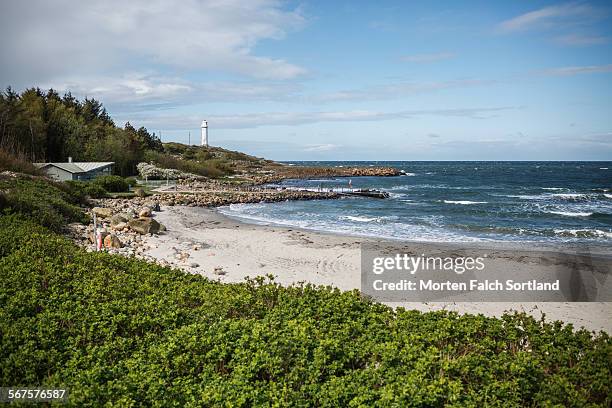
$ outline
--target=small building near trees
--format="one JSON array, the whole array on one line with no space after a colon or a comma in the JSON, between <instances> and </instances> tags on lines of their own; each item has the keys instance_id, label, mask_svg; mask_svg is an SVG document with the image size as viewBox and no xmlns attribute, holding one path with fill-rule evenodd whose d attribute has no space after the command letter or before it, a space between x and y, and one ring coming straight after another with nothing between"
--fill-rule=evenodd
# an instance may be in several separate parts
<instances>
[{"instance_id":1,"label":"small building near trees","mask_svg":"<svg viewBox=\"0 0 612 408\"><path fill-rule=\"evenodd\" d=\"M70 157L68 162L34 163L34 165L45 172L50 177L57 181L80 180L84 181L93 179L100 176L111 175L114 162L72 162Z\"/></svg>"}]
</instances>

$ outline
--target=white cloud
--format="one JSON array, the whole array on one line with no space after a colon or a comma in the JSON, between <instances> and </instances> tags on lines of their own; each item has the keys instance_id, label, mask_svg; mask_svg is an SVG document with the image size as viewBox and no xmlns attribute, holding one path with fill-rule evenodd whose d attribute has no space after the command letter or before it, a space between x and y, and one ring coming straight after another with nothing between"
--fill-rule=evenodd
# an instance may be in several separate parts
<instances>
[{"instance_id":1,"label":"white cloud","mask_svg":"<svg viewBox=\"0 0 612 408\"><path fill-rule=\"evenodd\" d=\"M586 35L573 33L571 34L560 36L555 39L556 42L563 45L578 46L591 45L606 44L610 42L610 38L609 37L594 35Z\"/></svg>"},{"instance_id":2,"label":"white cloud","mask_svg":"<svg viewBox=\"0 0 612 408\"><path fill-rule=\"evenodd\" d=\"M499 30L503 32L515 32L533 29L550 28L560 25L571 24L575 24L586 19L591 19L597 16L597 10L587 4L581 3L573 3L568 3L550 6L528 12L508 20L501 22L498 26Z\"/></svg>"},{"instance_id":3,"label":"white cloud","mask_svg":"<svg viewBox=\"0 0 612 408\"><path fill-rule=\"evenodd\" d=\"M294 126L325 122L383 121L387 120L406 119L423 116L458 117L473 119L486 119L491 118L504 111L520 109L520 107L504 106L505 107L437 109L419 110L408 110L387 112L364 110L304 112L266 112L242 114L220 115L206 115L210 128L227 129L241 129L268 126ZM137 123L141 123L145 126L154 129L161 127L170 130L188 129L202 120L201 115L168 115L156 114L152 115L142 114L133 114L125 118L119 117L119 122L130 120Z\"/></svg>"},{"instance_id":4,"label":"white cloud","mask_svg":"<svg viewBox=\"0 0 612 408\"><path fill-rule=\"evenodd\" d=\"M581 74L601 73L605 73L612 72L612 64L605 65L579 66L562 67L549 69L541 73L548 75L569 76Z\"/></svg>"},{"instance_id":5,"label":"white cloud","mask_svg":"<svg viewBox=\"0 0 612 408\"><path fill-rule=\"evenodd\" d=\"M304 147L303 151L308 152L323 152L335 150L341 147L340 145L332 144L316 144L312 145L308 145Z\"/></svg>"},{"instance_id":6,"label":"white cloud","mask_svg":"<svg viewBox=\"0 0 612 408\"><path fill-rule=\"evenodd\" d=\"M350 90L345 90L321 95L312 98L321 102L358 100L360 101L369 100L379 100L399 98L409 95L417 94L425 92L430 92L448 89L489 85L499 82L495 80L471 79L460 79L456 80L429 82L401 82Z\"/></svg>"},{"instance_id":7,"label":"white cloud","mask_svg":"<svg viewBox=\"0 0 612 408\"><path fill-rule=\"evenodd\" d=\"M75 77L67 81L58 80L44 84L42 88L53 88L61 92L69 91L78 97L94 97L103 101L109 100L115 103L130 103L136 101L143 102L159 100L169 101L183 97L194 90L194 85L177 78L168 78L140 73L132 73L117 77L111 76Z\"/></svg>"},{"instance_id":8,"label":"white cloud","mask_svg":"<svg viewBox=\"0 0 612 408\"><path fill-rule=\"evenodd\" d=\"M400 60L404 62L417 63L427 63L450 59L455 57L455 53L446 52L441 53L421 54L413 55L409 55L400 57Z\"/></svg>"},{"instance_id":9,"label":"white cloud","mask_svg":"<svg viewBox=\"0 0 612 408\"><path fill-rule=\"evenodd\" d=\"M263 40L283 38L288 31L303 26L304 19L299 10L286 10L279 0L182 0L178 2L166 0L108 0L96 2L73 0L24 0L4 3L0 15L0 51L3 56L0 68L3 80L34 83L75 75L111 73L142 69L143 63L156 64L186 71L215 70L256 78L290 79L305 74L305 69L281 59L258 55L254 51L256 45ZM135 89L147 90L136 85Z\"/></svg>"}]
</instances>

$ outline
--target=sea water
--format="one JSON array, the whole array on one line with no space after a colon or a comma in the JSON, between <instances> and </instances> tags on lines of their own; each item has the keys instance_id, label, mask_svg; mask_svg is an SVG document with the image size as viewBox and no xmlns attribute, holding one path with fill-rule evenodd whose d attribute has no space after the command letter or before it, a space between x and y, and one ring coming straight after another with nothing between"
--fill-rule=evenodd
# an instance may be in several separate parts
<instances>
[{"instance_id":1,"label":"sea water","mask_svg":"<svg viewBox=\"0 0 612 408\"><path fill-rule=\"evenodd\" d=\"M383 199L348 197L337 200L291 201L278 203L240 204L220 208L222 213L248 222L283 225L346 234L416 241L459 242L473 241L560 242L586 242L612 245L612 162L382 162L293 162L297 165L355 166L390 166L404 171L405 175L394 177L355 177L350 179L354 188L374 188L389 192L391 198ZM336 190L348 187L349 177L311 180L288 180L274 186L293 188Z\"/></svg>"}]
</instances>

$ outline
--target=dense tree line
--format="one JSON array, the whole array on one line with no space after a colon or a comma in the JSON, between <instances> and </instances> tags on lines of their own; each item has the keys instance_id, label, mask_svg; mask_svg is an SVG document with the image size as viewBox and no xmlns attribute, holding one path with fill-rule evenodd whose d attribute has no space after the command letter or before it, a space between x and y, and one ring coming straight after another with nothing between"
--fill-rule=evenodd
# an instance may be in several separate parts
<instances>
[{"instance_id":1,"label":"dense tree line","mask_svg":"<svg viewBox=\"0 0 612 408\"><path fill-rule=\"evenodd\" d=\"M123 128L117 127L100 101L88 97L81 101L68 93L61 96L52 88L45 92L38 88L30 88L20 94L9 88L0 94L0 149L16 156L35 162L65 162L69 156L75 161L115 161L114 173L124 176L136 174L136 164L143 161L146 150L162 151L162 146L160 139L143 127L136 129L128 121Z\"/></svg>"}]
</instances>

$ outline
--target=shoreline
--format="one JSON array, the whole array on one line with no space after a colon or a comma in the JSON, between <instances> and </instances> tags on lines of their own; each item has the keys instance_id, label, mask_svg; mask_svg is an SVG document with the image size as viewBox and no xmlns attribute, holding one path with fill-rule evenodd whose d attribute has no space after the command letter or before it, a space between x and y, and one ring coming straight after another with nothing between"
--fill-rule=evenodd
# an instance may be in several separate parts
<instances>
[{"instance_id":1,"label":"shoreline","mask_svg":"<svg viewBox=\"0 0 612 408\"><path fill-rule=\"evenodd\" d=\"M430 245L443 245L448 248L455 247L463 250L467 244L472 249L489 249L523 251L535 251L559 253L560 248L575 254L597 255L610 256L612 262L612 247L601 242L581 242L577 243L567 242L531 241L477 240L464 242L458 241L438 241L412 240L401 238L394 238L387 236L378 238L372 234L359 234L352 232L336 231L302 227L273 221L261 221L244 217L229 215L218 210L230 206L224 205L217 207L207 207L226 219L245 225L272 226L325 235L340 236L366 240L372 240L397 244ZM258 203L236 203L240 204L260 204Z\"/></svg>"},{"instance_id":2,"label":"shoreline","mask_svg":"<svg viewBox=\"0 0 612 408\"><path fill-rule=\"evenodd\" d=\"M164 206L153 216L168 228L164 234L149 236L141 255L184 270L226 283L243 282L244 278L272 274L277 282L283 285L305 282L317 285L328 285L343 290L360 289L360 245L365 242L377 245L389 244L390 240L359 236L342 235L330 232L322 232L278 225L264 225L247 223L227 216L212 208L177 206ZM489 316L498 316L509 310L524 311L539 319L544 312L547 320L558 320L591 330L612 332L612 302L382 302L390 306L427 311L444 309L461 313L482 314ZM461 248L468 251L489 250L494 267L511 273L513 268L522 267L537 270L552 268L564 262L560 253L550 248L538 248L528 251L524 248L510 249L516 253L507 254L508 246L488 242L463 244L459 243L401 242L418 253L443 252L453 248ZM604 251L604 256L610 256L610 251Z\"/></svg>"}]
</instances>

